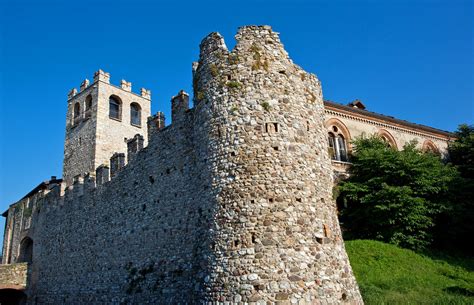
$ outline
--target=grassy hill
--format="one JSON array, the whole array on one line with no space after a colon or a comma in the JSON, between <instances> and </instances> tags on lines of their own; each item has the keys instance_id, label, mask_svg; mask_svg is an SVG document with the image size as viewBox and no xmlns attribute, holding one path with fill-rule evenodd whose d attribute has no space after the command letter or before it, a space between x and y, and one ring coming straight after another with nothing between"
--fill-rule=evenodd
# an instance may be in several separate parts
<instances>
[{"instance_id":1,"label":"grassy hill","mask_svg":"<svg viewBox=\"0 0 474 305\"><path fill-rule=\"evenodd\" d=\"M474 258L455 258L438 255L420 255L410 250L402 249L392 245L370 240L346 241L346 248L364 300L367 305L402 304L438 304L442 305L455 304L474 304Z\"/></svg>"}]
</instances>

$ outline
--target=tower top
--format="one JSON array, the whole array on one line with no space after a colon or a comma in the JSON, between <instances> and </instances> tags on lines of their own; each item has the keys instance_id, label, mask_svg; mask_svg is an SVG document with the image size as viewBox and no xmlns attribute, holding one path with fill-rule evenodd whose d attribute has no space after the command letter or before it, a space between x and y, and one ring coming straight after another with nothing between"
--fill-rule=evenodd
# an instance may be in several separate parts
<instances>
[{"instance_id":1,"label":"tower top","mask_svg":"<svg viewBox=\"0 0 474 305\"><path fill-rule=\"evenodd\" d=\"M151 90L142 88L139 94L132 92L132 83L122 79L119 86L114 85L110 83L110 74L101 70L94 73L93 84L87 78L81 83L79 92L75 87L68 93L68 108L66 122L66 136L64 153L63 178L66 184L70 185L77 176L87 174L93 175L99 165L109 164L111 156L118 152L124 154L128 151L125 139L131 139L137 134L143 137L145 144L148 140L146 124L150 113Z\"/></svg>"},{"instance_id":2,"label":"tower top","mask_svg":"<svg viewBox=\"0 0 474 305\"><path fill-rule=\"evenodd\" d=\"M68 100L70 100L79 94L87 90L88 88L97 83L100 82L114 86L123 90L137 95L149 100L151 100L151 90L143 88L141 88L139 93L132 92L132 83L122 79L120 83L120 86L116 86L110 83L110 73L104 71L100 69L94 73L92 85L87 78L81 82L79 91L75 88L71 89L68 94Z\"/></svg>"}]
</instances>

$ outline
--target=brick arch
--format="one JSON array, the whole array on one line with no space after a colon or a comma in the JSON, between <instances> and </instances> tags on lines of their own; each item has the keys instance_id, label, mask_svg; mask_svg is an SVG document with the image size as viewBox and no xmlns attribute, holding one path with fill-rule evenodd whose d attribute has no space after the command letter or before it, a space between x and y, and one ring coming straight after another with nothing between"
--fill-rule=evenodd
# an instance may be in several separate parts
<instances>
[{"instance_id":1,"label":"brick arch","mask_svg":"<svg viewBox=\"0 0 474 305\"><path fill-rule=\"evenodd\" d=\"M346 126L342 121L336 118L331 118L327 120L326 119L325 126L328 132L333 132L332 127L335 126L337 127L339 131L344 137L347 146L348 152L352 152L352 146L351 144L352 140L349 129Z\"/></svg>"},{"instance_id":2,"label":"brick arch","mask_svg":"<svg viewBox=\"0 0 474 305\"><path fill-rule=\"evenodd\" d=\"M397 149L398 151L398 146L395 139L392 134L385 129L382 129L382 128L378 130L378 135L384 139L387 140L388 144L393 148Z\"/></svg>"},{"instance_id":3,"label":"brick arch","mask_svg":"<svg viewBox=\"0 0 474 305\"><path fill-rule=\"evenodd\" d=\"M13 284L0 284L0 290L10 289L13 290L23 291L25 290L25 286L21 285Z\"/></svg>"},{"instance_id":4,"label":"brick arch","mask_svg":"<svg viewBox=\"0 0 474 305\"><path fill-rule=\"evenodd\" d=\"M423 143L422 147L422 151L425 152L432 152L435 154L439 155L440 153L439 149L436 145L435 143L430 140L425 140Z\"/></svg>"}]
</instances>

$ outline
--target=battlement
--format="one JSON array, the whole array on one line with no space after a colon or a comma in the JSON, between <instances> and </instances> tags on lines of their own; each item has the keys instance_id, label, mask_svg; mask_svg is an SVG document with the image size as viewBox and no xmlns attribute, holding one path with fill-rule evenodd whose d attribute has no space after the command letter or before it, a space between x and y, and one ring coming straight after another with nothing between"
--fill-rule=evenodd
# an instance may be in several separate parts
<instances>
[{"instance_id":1,"label":"battlement","mask_svg":"<svg viewBox=\"0 0 474 305\"><path fill-rule=\"evenodd\" d=\"M110 73L104 71L100 69L94 73L94 82L101 81L106 83L110 83Z\"/></svg>"},{"instance_id":2,"label":"battlement","mask_svg":"<svg viewBox=\"0 0 474 305\"><path fill-rule=\"evenodd\" d=\"M277 57L283 54L283 58L288 59L288 54L284 49L279 37L279 33L273 32L271 26L245 26L239 28L235 38L237 42L233 50L229 51L222 36L216 32L211 33L203 39L200 45L200 62L204 63L207 61L211 62L222 58L217 54L221 53L229 55L229 53L247 52L253 54L259 52L271 52L273 56ZM264 46L265 44L266 48L258 49L258 46ZM280 51L280 54L275 52L275 50ZM213 57L214 53L218 57Z\"/></svg>"},{"instance_id":3,"label":"battlement","mask_svg":"<svg viewBox=\"0 0 474 305\"><path fill-rule=\"evenodd\" d=\"M141 88L139 93L132 92L132 83L122 79L120 83L120 86L116 86L110 83L110 73L104 71L100 69L94 73L93 81L91 84L88 78L81 82L79 87L79 91L75 88L71 89L68 94L68 100L70 100L79 94L85 91L93 85L98 82L100 82L114 86L123 90L131 93L146 99L151 100L151 91L145 88Z\"/></svg>"},{"instance_id":4,"label":"battlement","mask_svg":"<svg viewBox=\"0 0 474 305\"><path fill-rule=\"evenodd\" d=\"M189 108L189 94L188 94L182 90L177 94L178 95L172 97L171 107L172 117L172 122L175 122L179 120L186 112Z\"/></svg>"},{"instance_id":5,"label":"battlement","mask_svg":"<svg viewBox=\"0 0 474 305\"><path fill-rule=\"evenodd\" d=\"M165 117L164 113L159 111L155 115L148 117L147 122L148 130L148 134L149 138L152 138L154 134L164 128L165 128Z\"/></svg>"},{"instance_id":6,"label":"battlement","mask_svg":"<svg viewBox=\"0 0 474 305\"><path fill-rule=\"evenodd\" d=\"M93 85L84 80L79 93L73 89L69 95L78 99L68 105L68 115L81 115L81 110L88 105L87 96L95 114L66 131L65 167L68 171L64 182L55 184L31 200L21 201L22 211L11 208L13 217L6 230L7 234L26 235L39 245L33 253L33 270L37 271L30 293L44 304L84 303L224 303L234 304L253 303L357 303L362 302L344 247L332 195L332 171L323 119L323 104L321 87L318 79L291 62L278 36L269 26L247 26L239 29L236 35L237 43L233 50L228 50L221 34L211 33L200 44L199 62L193 65L194 108L189 109L189 95L182 90L170 100L172 124L166 127L163 112L150 117L149 104L130 95L132 84L123 80L120 87L110 86L110 75L100 70L95 75ZM149 91L141 90L142 97L151 95ZM21 251L22 247L15 243L12 249ZM137 116L146 112L146 118Z\"/></svg>"},{"instance_id":7,"label":"battlement","mask_svg":"<svg viewBox=\"0 0 474 305\"><path fill-rule=\"evenodd\" d=\"M32 202L32 212L31 216L38 216L40 210L44 210L44 215L58 212L58 210L67 209L67 205L74 202L94 200L98 193L96 192L104 193L113 192L117 185L111 183L117 179L122 183L129 180L130 175L133 175L137 169L146 159L145 155L149 154L149 147L144 147L144 139L139 133L126 142L128 148L127 154L121 153L115 153L111 155L108 162L100 165L96 169L94 173L85 173L75 176L71 185L67 185L65 181L58 180L58 183L51 184L50 188L40 193ZM164 152L175 149L170 142L174 137L181 124L187 124L182 120L180 124L176 124L170 129L164 129L164 114L159 112L148 120L149 128L154 129L153 134L153 139L151 145L153 150ZM151 175L147 179L154 182L160 175L164 180L171 172L171 168L174 172L177 166L168 166L165 168L160 166L161 170L160 174L155 176ZM188 95L182 91L174 97L181 97ZM37 202L41 202L41 207L37 206ZM178 154L172 153L175 158ZM181 149L189 152L189 150Z\"/></svg>"}]
</instances>

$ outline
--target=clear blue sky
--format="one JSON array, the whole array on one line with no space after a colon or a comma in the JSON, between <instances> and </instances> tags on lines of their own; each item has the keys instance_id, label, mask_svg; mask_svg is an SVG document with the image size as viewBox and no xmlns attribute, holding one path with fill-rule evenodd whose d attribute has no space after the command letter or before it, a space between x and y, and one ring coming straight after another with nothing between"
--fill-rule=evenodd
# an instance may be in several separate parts
<instances>
[{"instance_id":1,"label":"clear blue sky","mask_svg":"<svg viewBox=\"0 0 474 305\"><path fill-rule=\"evenodd\" d=\"M84 78L92 79L93 72L100 68L111 73L112 82L118 85L122 78L132 82L136 92L141 86L152 90L153 112L161 110L170 118L170 97L182 89L191 92L191 62L197 60L200 40L210 32L217 31L224 36L229 47L234 45L234 36L239 26L251 24L268 24L281 34L281 39L294 62L318 76L322 83L325 98L343 103L359 98L373 111L446 130L454 131L460 123L473 123L474 111L474 52L473 41L474 21L473 2L460 0L430 1L277 1L166 1L63 1L0 1L0 211L6 210L8 205L19 199L39 183L52 175L61 176L65 125L66 98L69 90L78 86ZM2 236L3 220L0 229Z\"/></svg>"}]
</instances>

